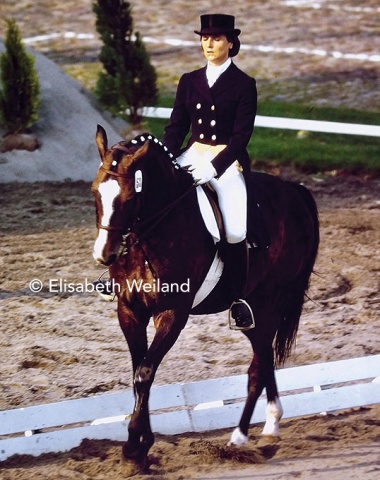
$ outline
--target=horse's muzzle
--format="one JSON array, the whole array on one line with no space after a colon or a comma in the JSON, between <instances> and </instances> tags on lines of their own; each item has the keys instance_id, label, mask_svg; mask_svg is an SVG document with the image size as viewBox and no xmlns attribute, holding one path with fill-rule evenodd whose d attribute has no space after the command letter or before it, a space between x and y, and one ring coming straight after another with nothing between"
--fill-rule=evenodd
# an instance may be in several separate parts
<instances>
[{"instance_id":1,"label":"horse's muzzle","mask_svg":"<svg viewBox=\"0 0 380 480\"><path fill-rule=\"evenodd\" d=\"M116 260L117 259L117 255L115 254L111 255L105 260L101 260L100 262L97 258L96 261L101 264L108 267L112 265Z\"/></svg>"}]
</instances>

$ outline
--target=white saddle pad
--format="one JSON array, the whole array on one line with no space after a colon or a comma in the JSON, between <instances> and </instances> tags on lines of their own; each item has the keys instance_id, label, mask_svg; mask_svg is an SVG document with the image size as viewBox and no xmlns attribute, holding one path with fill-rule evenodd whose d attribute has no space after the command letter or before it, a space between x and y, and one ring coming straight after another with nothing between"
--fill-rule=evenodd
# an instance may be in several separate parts
<instances>
[{"instance_id":1,"label":"white saddle pad","mask_svg":"<svg viewBox=\"0 0 380 480\"><path fill-rule=\"evenodd\" d=\"M212 146L196 142L176 160L182 168L189 166L198 161L211 161L219 152L225 148L225 145ZM200 304L212 291L220 279L224 265L217 252L205 280L195 296L193 304L193 308ZM196 189L198 201L202 217L206 227L213 239L214 243L218 243L221 239L219 230L212 207L202 187L198 186Z\"/></svg>"},{"instance_id":2,"label":"white saddle pad","mask_svg":"<svg viewBox=\"0 0 380 480\"><path fill-rule=\"evenodd\" d=\"M198 291L195 296L193 303L192 308L194 308L202 302L211 292L217 284L222 274L223 270L224 263L220 258L217 251L213 261L213 262L205 279L203 283Z\"/></svg>"}]
</instances>

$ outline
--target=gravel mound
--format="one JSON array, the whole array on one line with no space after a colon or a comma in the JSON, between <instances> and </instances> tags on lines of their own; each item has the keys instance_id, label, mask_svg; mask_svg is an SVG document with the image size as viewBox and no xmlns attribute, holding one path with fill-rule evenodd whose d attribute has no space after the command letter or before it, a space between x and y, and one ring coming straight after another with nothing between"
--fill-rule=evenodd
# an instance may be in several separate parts
<instances>
[{"instance_id":1,"label":"gravel mound","mask_svg":"<svg viewBox=\"0 0 380 480\"><path fill-rule=\"evenodd\" d=\"M95 135L97 123L103 125L107 132L110 144L117 143L127 126L124 122L114 119L109 115L98 108L95 101L81 85L62 71L59 67L40 53L30 51L35 56L41 91L41 102L39 112L39 120L32 128L32 133L36 135L40 143L40 148L32 152L21 150L15 150L0 154L0 183L45 181L82 180L88 181L94 178L99 162L99 157L95 143ZM0 40L0 53L4 52L4 45ZM0 136L4 135L5 131L0 129Z\"/></svg>"}]
</instances>

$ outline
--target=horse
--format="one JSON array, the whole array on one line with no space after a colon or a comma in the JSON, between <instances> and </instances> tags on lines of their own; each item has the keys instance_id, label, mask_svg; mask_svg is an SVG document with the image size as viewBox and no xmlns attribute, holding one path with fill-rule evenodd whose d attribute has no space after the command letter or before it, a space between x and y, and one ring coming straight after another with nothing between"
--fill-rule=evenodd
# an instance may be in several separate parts
<instances>
[{"instance_id":1,"label":"horse","mask_svg":"<svg viewBox=\"0 0 380 480\"><path fill-rule=\"evenodd\" d=\"M229 306L225 292L231 279L222 279L198 306L193 306L194 298L223 242L215 243L208 231L201 215L191 175L180 167L167 149L158 139L148 134L142 134L128 142L122 141L109 148L106 131L99 124L96 133L96 142L101 161L92 189L95 199L97 233L93 254L95 260L109 269L110 279L115 287L119 323L128 345L132 360L135 403L128 427L128 438L122 449L124 463L135 473L145 468L154 439L150 423L148 402L151 387L161 361L174 344L185 326L190 314L198 315L225 311ZM244 297L251 307L255 317L255 328L242 331L252 346L253 357L248 370L247 398L239 423L232 433L229 444L237 447L248 442L248 429L256 403L265 387L267 398L266 421L262 434L276 438L279 434L279 421L283 413L275 378L275 368L282 365L291 352L295 340L302 308L317 254L319 242L319 223L316 203L307 187L264 173L252 172L246 187L253 191L249 201L260 206L261 220L251 227L264 229L270 241L256 248L249 248L249 273ZM152 317L156 334L148 347L147 327ZM159 280L164 285L188 285L182 289L163 289L153 288Z\"/></svg>"}]
</instances>

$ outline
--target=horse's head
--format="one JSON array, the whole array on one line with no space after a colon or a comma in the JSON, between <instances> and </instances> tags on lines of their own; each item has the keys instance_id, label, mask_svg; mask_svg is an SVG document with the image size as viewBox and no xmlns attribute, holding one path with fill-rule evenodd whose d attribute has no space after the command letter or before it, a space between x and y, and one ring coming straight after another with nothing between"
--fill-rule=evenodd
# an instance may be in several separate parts
<instances>
[{"instance_id":1,"label":"horse's head","mask_svg":"<svg viewBox=\"0 0 380 480\"><path fill-rule=\"evenodd\" d=\"M168 161L168 153L158 140L147 134L139 136L128 143L123 141L118 143L109 149L105 129L98 125L96 136L96 141L101 160L100 166L92 186L95 199L98 232L94 247L93 256L96 261L107 266L112 264L120 255L123 236L133 224L137 217L144 216L146 204L145 191L149 188L153 193L159 183L161 189L159 197L166 196L162 192L165 188L165 181L158 166L165 163L165 170L173 172L172 162ZM157 144L161 144L158 151L162 152L161 156L154 152L150 153ZM165 157L164 161L158 162L161 157ZM155 201L160 202L160 197Z\"/></svg>"}]
</instances>

